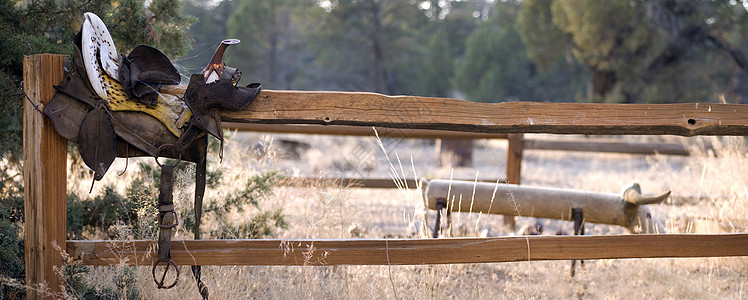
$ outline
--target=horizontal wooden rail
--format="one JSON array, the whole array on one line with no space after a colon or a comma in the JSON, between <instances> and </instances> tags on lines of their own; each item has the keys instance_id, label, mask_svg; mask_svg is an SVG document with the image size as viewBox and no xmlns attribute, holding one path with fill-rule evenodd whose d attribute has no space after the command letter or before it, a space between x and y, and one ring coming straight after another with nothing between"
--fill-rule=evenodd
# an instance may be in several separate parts
<instances>
[{"instance_id":1,"label":"horizontal wooden rail","mask_svg":"<svg viewBox=\"0 0 748 300\"><path fill-rule=\"evenodd\" d=\"M172 242L171 253L173 260L180 265L364 265L407 265L504 262L582 259L603 259L748 256L748 234L669 234L661 235L581 236L542 236L483 238L407 239L290 240L189 240ZM131 241L67 241L67 252L75 263L86 265L110 265L122 263L129 265L151 265L155 258L155 241L147 240Z\"/></svg>"},{"instance_id":2,"label":"horizontal wooden rail","mask_svg":"<svg viewBox=\"0 0 748 300\"><path fill-rule=\"evenodd\" d=\"M317 125L271 124L243 123L231 122L222 122L224 128L242 131L277 133L313 134L328 135L359 136L375 136L375 131L370 127L338 125ZM418 138L433 139L437 138L452 139L506 139L506 134L465 132L441 130L394 128L380 127L376 129L376 134L381 137L408 138Z\"/></svg>"},{"instance_id":3,"label":"horizontal wooden rail","mask_svg":"<svg viewBox=\"0 0 748 300\"><path fill-rule=\"evenodd\" d=\"M611 142L579 141L559 141L541 140L525 139L524 144L525 150L548 150L571 151L590 152L613 153L640 154L651 154L680 155L687 156L691 154L684 145L680 144L633 143L631 142Z\"/></svg>"},{"instance_id":4,"label":"horizontal wooden rail","mask_svg":"<svg viewBox=\"0 0 748 300\"><path fill-rule=\"evenodd\" d=\"M403 179L396 181L389 178L329 178L307 177L294 177L280 182L280 185L287 186L305 187L310 186L317 186L332 187L337 186L359 188L380 188L384 189L405 188L412 189L416 188L416 180L412 179Z\"/></svg>"},{"instance_id":5,"label":"horizontal wooden rail","mask_svg":"<svg viewBox=\"0 0 748 300\"><path fill-rule=\"evenodd\" d=\"M280 181L279 184L283 186L308 187L309 186L323 186L328 187L339 186L357 188L376 188L387 189L402 188L413 189L417 188L417 183L415 179L400 179L396 180L389 178L332 178L310 177L291 177L286 180ZM493 179L489 180L483 179L479 179L478 182L502 183L506 183L506 181L502 179ZM472 181L473 179L461 179Z\"/></svg>"},{"instance_id":6,"label":"horizontal wooden rail","mask_svg":"<svg viewBox=\"0 0 748 300\"><path fill-rule=\"evenodd\" d=\"M748 136L748 105L691 103L685 104L617 104L520 102L480 103L452 99L409 96L388 96L372 93L280 91L263 90L250 106L243 111L223 113L222 120L236 122L274 124L311 124L369 126L414 129L428 129L490 133L600 134L609 135L679 135L684 136L707 135L731 135Z\"/></svg>"}]
</instances>

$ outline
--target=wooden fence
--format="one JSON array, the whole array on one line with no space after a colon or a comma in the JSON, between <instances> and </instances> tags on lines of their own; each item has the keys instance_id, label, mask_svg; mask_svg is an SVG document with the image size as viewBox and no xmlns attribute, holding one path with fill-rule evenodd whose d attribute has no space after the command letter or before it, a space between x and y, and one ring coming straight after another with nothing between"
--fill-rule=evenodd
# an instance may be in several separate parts
<instances>
[{"instance_id":1,"label":"wooden fence","mask_svg":"<svg viewBox=\"0 0 748 300\"><path fill-rule=\"evenodd\" d=\"M688 136L699 135L748 135L748 106L720 104L668 104L656 105L634 104L504 103L486 104L447 99L416 97L392 97L369 93L264 91L245 111L223 114L224 121L272 124L320 124L477 132L481 134L523 133L582 134L668 134ZM244 240L172 241L176 263L214 265L314 265L351 264L355 265L430 264L531 260L671 257L748 256L748 234L723 235L662 235L525 237L497 238L393 239L321 240ZM55 293L63 289L55 270L64 266L59 250L64 249L77 263L98 265L119 263L111 259L115 256L130 257L133 264L150 264L155 260L154 241L66 241L66 141L56 133L50 121L43 117L37 106L48 102L54 93L52 86L62 81L64 56L44 54L24 57L24 91L29 98L24 104L24 174L26 283L31 287L43 282ZM28 288L28 299L42 298L35 288ZM319 255L309 257L310 250ZM450 255L459 250L460 256Z\"/></svg>"},{"instance_id":2,"label":"wooden fence","mask_svg":"<svg viewBox=\"0 0 748 300\"><path fill-rule=\"evenodd\" d=\"M504 134L449 131L421 129L407 129L377 128L377 135L381 137L406 138L443 139L508 139L506 166L506 174L504 179L485 179L484 181L519 184L521 180L521 169L523 154L525 150L549 150L604 153L677 155L686 156L691 154L683 144L644 143L638 142L566 141L535 139L528 139L519 134ZM227 122L222 125L228 129L241 131L273 133L330 135L353 136L375 136L374 129L367 127L336 125L262 124ZM346 178L326 181L338 185L365 188L398 188L398 184L389 178ZM302 177L299 181L289 181L289 184L316 182L325 182L323 178ZM403 186L409 188L416 188L415 181L409 179Z\"/></svg>"}]
</instances>

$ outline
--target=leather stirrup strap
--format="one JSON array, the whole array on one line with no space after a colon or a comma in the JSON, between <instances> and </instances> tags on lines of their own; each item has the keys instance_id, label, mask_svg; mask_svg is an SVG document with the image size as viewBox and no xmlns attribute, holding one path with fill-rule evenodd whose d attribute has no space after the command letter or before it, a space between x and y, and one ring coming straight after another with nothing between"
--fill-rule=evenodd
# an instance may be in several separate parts
<instances>
[{"instance_id":1,"label":"leather stirrup strap","mask_svg":"<svg viewBox=\"0 0 748 300\"><path fill-rule=\"evenodd\" d=\"M158 252L158 258L159 262L167 262L171 259L170 252L170 245L172 230L178 223L173 202L173 185L174 165L164 164L161 167L160 190L158 201L158 206L159 214L158 221L160 229L159 233Z\"/></svg>"},{"instance_id":2,"label":"leather stirrup strap","mask_svg":"<svg viewBox=\"0 0 748 300\"><path fill-rule=\"evenodd\" d=\"M170 245L172 233L172 229L178 225L178 221L173 202L173 188L174 168L176 165L165 164L161 164L160 191L158 201L158 208L159 212L158 219L159 228L158 249L158 261L154 264L152 272L156 283L159 289L163 288L168 289L173 287L177 284L179 277L179 270L176 264L171 258L170 253ZM165 284L164 280L168 271L170 266L174 266L176 273L176 280L171 284ZM155 273L157 264L167 262L166 267L160 281L156 277Z\"/></svg>"},{"instance_id":3,"label":"leather stirrup strap","mask_svg":"<svg viewBox=\"0 0 748 300\"><path fill-rule=\"evenodd\" d=\"M206 187L207 160L205 156L196 164L195 191L195 199L194 208L195 212L194 237L196 240L201 239L200 225L201 223L202 207L204 194ZM196 281L199 292L204 300L207 300L209 296L209 292L207 287L201 280L201 266L197 265L191 268L194 277Z\"/></svg>"},{"instance_id":4,"label":"leather stirrup strap","mask_svg":"<svg viewBox=\"0 0 748 300\"><path fill-rule=\"evenodd\" d=\"M186 131L181 135L177 141L173 146L176 153L181 153L191 145L193 141L195 141L200 133L205 132L197 126L195 122L191 119L188 127ZM202 160L205 160L205 156L203 156ZM196 201L197 199L197 193L196 196Z\"/></svg>"}]
</instances>

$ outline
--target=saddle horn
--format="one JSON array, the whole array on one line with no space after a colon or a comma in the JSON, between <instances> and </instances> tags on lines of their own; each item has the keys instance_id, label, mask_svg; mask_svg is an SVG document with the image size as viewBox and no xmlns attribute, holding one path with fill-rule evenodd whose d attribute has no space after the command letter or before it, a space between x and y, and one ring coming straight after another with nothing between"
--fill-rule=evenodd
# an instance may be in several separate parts
<instances>
[{"instance_id":1,"label":"saddle horn","mask_svg":"<svg viewBox=\"0 0 748 300\"><path fill-rule=\"evenodd\" d=\"M241 43L240 39L224 39L221 43L214 53L214 54L207 66L203 69L202 73L204 77L204 83L207 84L211 83L219 79L231 79L235 83L239 81L239 78L234 79L237 70L234 68L226 67L223 61L223 56L228 46ZM241 77L241 72L237 74ZM224 76L225 72L228 76Z\"/></svg>"}]
</instances>

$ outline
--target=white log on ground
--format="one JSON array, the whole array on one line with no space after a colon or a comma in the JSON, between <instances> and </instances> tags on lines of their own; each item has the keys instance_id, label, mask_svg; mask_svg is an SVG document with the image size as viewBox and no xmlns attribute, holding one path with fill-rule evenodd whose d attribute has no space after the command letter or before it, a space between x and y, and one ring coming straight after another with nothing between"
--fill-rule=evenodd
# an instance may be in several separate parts
<instances>
[{"instance_id":1,"label":"white log on ground","mask_svg":"<svg viewBox=\"0 0 748 300\"><path fill-rule=\"evenodd\" d=\"M662 202L670 195L669 191L660 195L648 197L642 195L638 184L628 185L620 194L594 192L565 189L467 181L448 180L436 179L423 182L425 207L436 210L438 199L445 199L447 209L453 212L466 212L508 215L565 220L572 220L572 209L582 209L585 222L622 226L632 233L665 233L664 227L654 218L648 205Z\"/></svg>"}]
</instances>

